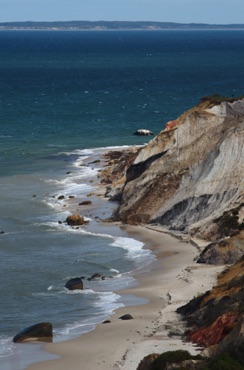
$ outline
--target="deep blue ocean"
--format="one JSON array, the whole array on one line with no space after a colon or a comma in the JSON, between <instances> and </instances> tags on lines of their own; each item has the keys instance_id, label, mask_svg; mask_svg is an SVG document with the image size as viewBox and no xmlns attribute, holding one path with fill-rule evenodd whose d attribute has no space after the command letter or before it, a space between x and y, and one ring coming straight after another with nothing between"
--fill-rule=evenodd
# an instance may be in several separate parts
<instances>
[{"instance_id":1,"label":"deep blue ocean","mask_svg":"<svg viewBox=\"0 0 244 370\"><path fill-rule=\"evenodd\" d=\"M71 31L0 31L0 233L0 270L1 288L0 311L0 367L4 369L19 370L23 368L19 347L11 342L12 337L27 326L43 321L52 321L56 341L93 329L96 323L101 322L111 314L115 308L131 303L132 297L121 297L115 290L135 284L134 275L141 269L149 269L155 258L151 252L143 248L143 243L130 237L125 231L110 227L102 227L92 216L103 217L105 204L99 201L97 210L85 215L90 221L90 225L80 230L74 230L58 222L77 210L78 203L94 191L94 182L100 166L88 164L105 148L144 144L149 138L133 136L135 130L145 128L157 133L163 129L167 121L174 119L197 103L203 96L217 94L236 97L243 95L244 77L244 31ZM86 282L84 291L70 293L63 287L69 277L90 276L95 272L114 277L103 281ZM18 365L13 365L11 359L18 354ZM105 213L109 214L114 205L109 205ZM57 199L64 194L65 200Z\"/></svg>"}]
</instances>

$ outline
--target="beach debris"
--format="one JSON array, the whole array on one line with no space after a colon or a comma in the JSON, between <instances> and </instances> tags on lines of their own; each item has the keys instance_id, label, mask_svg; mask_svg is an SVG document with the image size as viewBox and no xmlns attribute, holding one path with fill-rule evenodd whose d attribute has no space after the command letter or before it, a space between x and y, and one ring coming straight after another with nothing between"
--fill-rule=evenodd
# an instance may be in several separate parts
<instances>
[{"instance_id":1,"label":"beach debris","mask_svg":"<svg viewBox=\"0 0 244 370\"><path fill-rule=\"evenodd\" d=\"M124 314L126 315L121 315L123 316L119 317L119 319L124 320L129 320L133 319L132 315L130 314Z\"/></svg>"},{"instance_id":2,"label":"beach debris","mask_svg":"<svg viewBox=\"0 0 244 370\"><path fill-rule=\"evenodd\" d=\"M88 200L86 200L81 202L80 201L79 205L91 205L92 203L92 201Z\"/></svg>"},{"instance_id":3,"label":"beach debris","mask_svg":"<svg viewBox=\"0 0 244 370\"><path fill-rule=\"evenodd\" d=\"M83 282L81 277L76 277L71 279L66 282L65 287L66 288L69 290L83 290Z\"/></svg>"},{"instance_id":4,"label":"beach debris","mask_svg":"<svg viewBox=\"0 0 244 370\"><path fill-rule=\"evenodd\" d=\"M69 216L66 218L66 223L71 226L77 226L87 224L89 223L89 221L85 221L84 217L78 214L74 214Z\"/></svg>"},{"instance_id":5,"label":"beach debris","mask_svg":"<svg viewBox=\"0 0 244 370\"><path fill-rule=\"evenodd\" d=\"M38 341L51 342L52 340L53 335L52 328L52 324L48 322L43 322L31 326L26 328L19 333L13 338L13 343L17 343L25 341Z\"/></svg>"},{"instance_id":6,"label":"beach debris","mask_svg":"<svg viewBox=\"0 0 244 370\"><path fill-rule=\"evenodd\" d=\"M153 132L149 131L151 130L145 129L139 129L133 133L133 135L142 136L147 136L154 135Z\"/></svg>"}]
</instances>

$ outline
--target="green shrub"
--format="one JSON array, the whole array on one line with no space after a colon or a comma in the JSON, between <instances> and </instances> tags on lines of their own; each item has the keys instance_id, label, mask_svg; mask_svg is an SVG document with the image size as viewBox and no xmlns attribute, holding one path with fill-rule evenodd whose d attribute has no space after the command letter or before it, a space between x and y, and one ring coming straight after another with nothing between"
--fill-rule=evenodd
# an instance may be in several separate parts
<instances>
[{"instance_id":1,"label":"green shrub","mask_svg":"<svg viewBox=\"0 0 244 370\"><path fill-rule=\"evenodd\" d=\"M232 357L229 353L225 353L225 354L220 355L210 358L203 363L199 368L199 369L204 370L244 370L244 366L236 359Z\"/></svg>"},{"instance_id":2,"label":"green shrub","mask_svg":"<svg viewBox=\"0 0 244 370\"><path fill-rule=\"evenodd\" d=\"M178 350L176 351L170 351L163 353L156 359L152 365L152 369L155 370L162 370L166 369L166 366L173 363L181 363L182 361L194 359L201 359L201 356L192 356L188 351L182 350Z\"/></svg>"}]
</instances>

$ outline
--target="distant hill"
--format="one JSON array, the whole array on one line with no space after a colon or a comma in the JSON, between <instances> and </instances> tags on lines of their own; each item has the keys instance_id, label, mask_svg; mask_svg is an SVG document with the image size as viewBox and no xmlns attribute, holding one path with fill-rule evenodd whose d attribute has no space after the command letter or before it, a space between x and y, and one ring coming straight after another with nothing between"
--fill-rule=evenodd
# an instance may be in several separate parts
<instances>
[{"instance_id":1,"label":"distant hill","mask_svg":"<svg viewBox=\"0 0 244 370\"><path fill-rule=\"evenodd\" d=\"M159 22L141 21L137 21L133 22L129 21L66 21L44 22L37 22L30 21L26 22L0 22L0 30L39 30L37 29L46 30L171 30L175 29L182 30L227 30L244 29L244 24L226 24L222 25L216 24L192 23Z\"/></svg>"}]
</instances>

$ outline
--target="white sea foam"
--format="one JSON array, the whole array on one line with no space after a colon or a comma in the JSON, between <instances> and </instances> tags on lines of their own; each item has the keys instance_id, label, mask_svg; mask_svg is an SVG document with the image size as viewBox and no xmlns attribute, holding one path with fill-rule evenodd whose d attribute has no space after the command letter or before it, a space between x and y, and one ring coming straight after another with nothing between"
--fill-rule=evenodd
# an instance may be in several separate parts
<instances>
[{"instance_id":1,"label":"white sea foam","mask_svg":"<svg viewBox=\"0 0 244 370\"><path fill-rule=\"evenodd\" d=\"M64 288L64 293L70 295L82 294L83 295L93 295L98 293L94 290L89 288L86 288L82 290L78 289L72 290L70 290L66 288Z\"/></svg>"},{"instance_id":2,"label":"white sea foam","mask_svg":"<svg viewBox=\"0 0 244 370\"><path fill-rule=\"evenodd\" d=\"M64 335L67 338L67 336L72 337L82 333L85 333L94 329L97 324L103 322L107 318L113 314L114 310L120 307L124 307L124 304L117 301L121 298L119 295L112 292L95 292L91 290L86 290L90 293L96 294L97 296L96 300L93 305L94 307L99 309L99 315L94 311L94 316L78 321L65 325L65 327L57 332L56 339L57 341L65 339L63 337ZM84 295L86 291L84 289L83 293ZM79 294L81 293L75 293L69 294Z\"/></svg>"},{"instance_id":3,"label":"white sea foam","mask_svg":"<svg viewBox=\"0 0 244 370\"><path fill-rule=\"evenodd\" d=\"M119 146L112 146L100 147L96 147L88 149L78 149L68 152L60 152L59 155L68 155L66 156L74 155L78 155L84 158L86 155L86 158L90 157L93 153L94 154L102 152L106 152L107 150L124 149L132 147L140 147L143 145L123 145ZM81 157L80 159L82 159Z\"/></svg>"},{"instance_id":4,"label":"white sea foam","mask_svg":"<svg viewBox=\"0 0 244 370\"><path fill-rule=\"evenodd\" d=\"M84 229L79 229L79 231L85 234L104 238L113 239L113 242L109 244L110 246L115 247L121 248L127 251L127 257L130 259L138 259L145 256L152 257L147 259L149 264L155 258L151 251L142 247L144 247L144 243L132 238L122 237L113 237L112 235L106 234L96 233L90 232Z\"/></svg>"},{"instance_id":5,"label":"white sea foam","mask_svg":"<svg viewBox=\"0 0 244 370\"><path fill-rule=\"evenodd\" d=\"M11 135L0 135L0 139L10 138L14 137Z\"/></svg>"},{"instance_id":6,"label":"white sea foam","mask_svg":"<svg viewBox=\"0 0 244 370\"><path fill-rule=\"evenodd\" d=\"M54 296L66 294L67 295L82 295L97 294L97 292L91 289L86 288L86 289L81 290L81 289L70 290L64 287L60 288L60 287L49 286L51 287L48 287L46 292L44 292L32 293L32 296L37 297Z\"/></svg>"},{"instance_id":7,"label":"white sea foam","mask_svg":"<svg viewBox=\"0 0 244 370\"><path fill-rule=\"evenodd\" d=\"M113 269L115 268L110 268L110 270L108 271L118 274L120 273L119 270Z\"/></svg>"},{"instance_id":8,"label":"white sea foam","mask_svg":"<svg viewBox=\"0 0 244 370\"><path fill-rule=\"evenodd\" d=\"M7 357L11 356L15 346L13 342L12 343L12 338L7 337L3 336L4 337L0 337L0 358Z\"/></svg>"},{"instance_id":9,"label":"white sea foam","mask_svg":"<svg viewBox=\"0 0 244 370\"><path fill-rule=\"evenodd\" d=\"M127 251L126 256L127 258L133 260L136 264L137 260L141 263L143 258L144 263L150 264L155 258L151 251L142 247L144 247L144 243L132 238L124 237L115 237L111 235L107 234L97 233L90 232L83 228L74 228L70 227L65 224L60 224L56 222L46 222L45 224L53 228L72 233L79 233L96 237L101 238L112 239L113 241L108 244L112 247L115 247L123 249ZM85 220L89 220L86 217Z\"/></svg>"},{"instance_id":10,"label":"white sea foam","mask_svg":"<svg viewBox=\"0 0 244 370\"><path fill-rule=\"evenodd\" d=\"M109 313L113 311L114 309L115 308L117 308L117 304L114 308L114 304L119 298L120 300L120 295L116 294L112 292L100 292L99 296L97 300L94 304L95 307L102 307L106 308L106 312L108 309Z\"/></svg>"},{"instance_id":11,"label":"white sea foam","mask_svg":"<svg viewBox=\"0 0 244 370\"><path fill-rule=\"evenodd\" d=\"M94 152L94 150L92 149L76 149L76 150L65 152L59 152L58 155L65 155L69 156L72 155L87 156L87 157L93 154Z\"/></svg>"}]
</instances>

